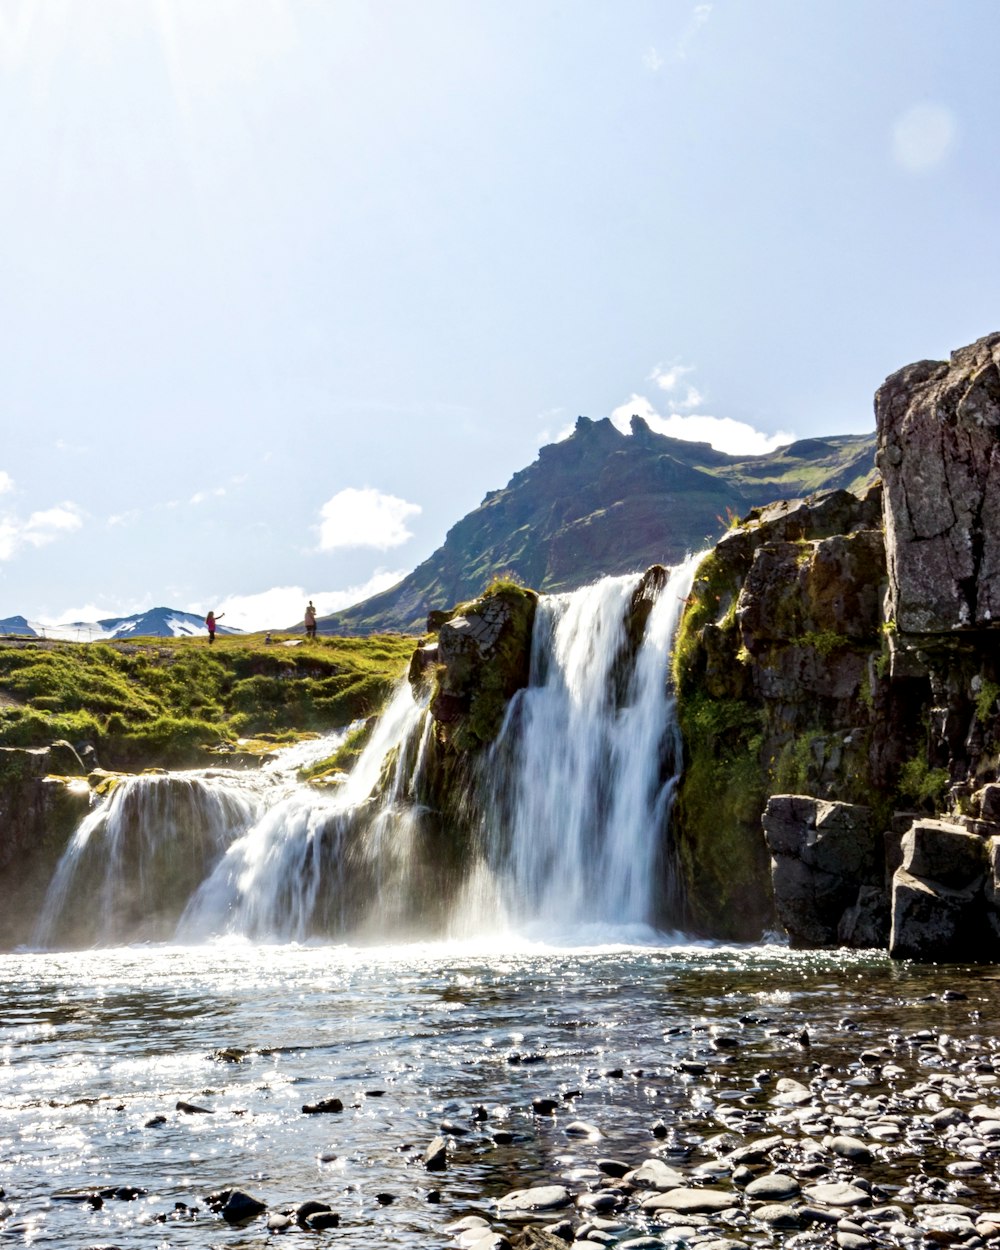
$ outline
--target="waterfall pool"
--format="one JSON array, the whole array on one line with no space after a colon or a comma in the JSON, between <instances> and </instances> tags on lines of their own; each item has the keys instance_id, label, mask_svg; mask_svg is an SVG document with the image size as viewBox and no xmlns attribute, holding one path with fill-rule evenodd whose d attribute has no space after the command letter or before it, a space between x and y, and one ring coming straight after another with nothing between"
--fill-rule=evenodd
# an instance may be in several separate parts
<instances>
[{"instance_id":1,"label":"waterfall pool","mask_svg":"<svg viewBox=\"0 0 1000 1250\"><path fill-rule=\"evenodd\" d=\"M889 1200L936 1179L941 1199L996 1210L999 1138L983 1130L945 1138L931 1124L942 1107L996 1106L1000 1055L994 1029L1000 980L987 969L899 966L878 953L801 953L774 946L743 948L688 945L634 930L575 935L589 945L557 945L513 934L481 942L362 948L348 945L258 946L235 940L197 947L147 946L0 956L0 1244L79 1247L261 1247L272 1244L265 1216L231 1227L204 1200L213 1191L238 1186L276 1211L319 1199L340 1214L338 1245L457 1245L447 1225L473 1212L496 1222L495 1198L514 1188L558 1182L579 1194L599 1187L601 1158L637 1165L653 1155L692 1173L717 1159L719 1133L747 1142L778 1132L799 1143L819 1142L838 1116L888 1126L865 1170ZM774 1096L782 1078L813 1088L813 1119ZM450 1143L446 1170L427 1171L423 1151L440 1134ZM751 1220L731 1236L765 1245L783 1237ZM671 1245L669 1229L630 1215L629 1235L653 1234ZM305 1114L302 1107L338 1098L343 1111ZM535 1114L537 1098L554 1099L555 1114Z\"/></svg>"}]
</instances>

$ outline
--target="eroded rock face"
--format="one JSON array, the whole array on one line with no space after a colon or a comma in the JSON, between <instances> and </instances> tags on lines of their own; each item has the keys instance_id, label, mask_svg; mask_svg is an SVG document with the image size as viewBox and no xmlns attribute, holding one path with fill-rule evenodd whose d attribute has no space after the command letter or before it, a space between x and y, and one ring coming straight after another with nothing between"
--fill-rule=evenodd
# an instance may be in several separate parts
<instances>
[{"instance_id":1,"label":"eroded rock face","mask_svg":"<svg viewBox=\"0 0 1000 1250\"><path fill-rule=\"evenodd\" d=\"M430 678L436 682L430 708L434 720L444 732L448 745L459 750L477 749L491 742L499 731L507 704L515 693L527 684L530 666L531 635L537 598L535 592L507 584L495 587L474 602L463 605L445 619L437 622L437 641L423 640L411 662L410 679L416 686Z\"/></svg>"},{"instance_id":2,"label":"eroded rock face","mask_svg":"<svg viewBox=\"0 0 1000 1250\"><path fill-rule=\"evenodd\" d=\"M74 828L90 809L91 790L86 780L67 778L78 756L69 744L57 744L48 748L0 748L0 827L4 835L0 842L0 890L7 901L0 918L0 949L27 942L51 874Z\"/></svg>"},{"instance_id":3,"label":"eroded rock face","mask_svg":"<svg viewBox=\"0 0 1000 1250\"><path fill-rule=\"evenodd\" d=\"M890 610L899 630L912 633L933 633L1000 622L1000 334L993 334L953 353L949 363L922 361L894 373L877 392L875 405L879 448L876 458L885 485L885 524L889 574Z\"/></svg>"},{"instance_id":4,"label":"eroded rock face","mask_svg":"<svg viewBox=\"0 0 1000 1250\"><path fill-rule=\"evenodd\" d=\"M882 877L880 848L869 807L844 803L826 802L802 795L773 795L768 801L763 818L764 835L772 857L772 880L777 916L795 947L837 946L841 924L848 908L857 904L860 886L879 886Z\"/></svg>"}]
</instances>

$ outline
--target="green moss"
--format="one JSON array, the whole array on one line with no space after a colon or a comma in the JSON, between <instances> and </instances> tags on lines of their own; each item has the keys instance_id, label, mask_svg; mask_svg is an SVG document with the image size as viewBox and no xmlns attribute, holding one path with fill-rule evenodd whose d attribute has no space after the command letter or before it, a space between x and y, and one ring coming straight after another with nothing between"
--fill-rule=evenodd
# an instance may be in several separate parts
<instances>
[{"instance_id":1,"label":"green moss","mask_svg":"<svg viewBox=\"0 0 1000 1250\"><path fill-rule=\"evenodd\" d=\"M461 606L461 614L475 616L489 600L500 599L508 609L508 618L492 651L476 663L471 656L435 670L434 680L436 690L440 690L443 682L447 682L449 691L467 699L467 710L450 731L448 737L450 747L459 752L477 751L492 742L500 731L509 701L517 691L526 685L529 677L531 637L538 595L509 579L495 579L480 600Z\"/></svg>"},{"instance_id":2,"label":"green moss","mask_svg":"<svg viewBox=\"0 0 1000 1250\"><path fill-rule=\"evenodd\" d=\"M1000 695L1000 685L990 680L983 680L979 690L976 695L976 712L979 722L986 722L996 710L997 699Z\"/></svg>"},{"instance_id":3,"label":"green moss","mask_svg":"<svg viewBox=\"0 0 1000 1250\"><path fill-rule=\"evenodd\" d=\"M148 639L111 644L43 643L0 643L0 691L16 702L0 708L0 745L44 745L57 738L93 743L108 766L132 767L138 761L171 762L194 757L202 747L257 733L285 735L334 729L377 712L404 671L414 640L401 634L368 638L324 639L302 646L265 645L262 637L230 637L210 648L203 639Z\"/></svg>"},{"instance_id":4,"label":"green moss","mask_svg":"<svg viewBox=\"0 0 1000 1250\"><path fill-rule=\"evenodd\" d=\"M700 692L684 699L679 708L686 762L675 811L675 823L680 832L678 851L692 922L700 930L738 938L757 936L768 908L768 865L759 821L767 797L760 759L762 737L760 713L752 705L738 700L715 700Z\"/></svg>"},{"instance_id":5,"label":"green moss","mask_svg":"<svg viewBox=\"0 0 1000 1250\"><path fill-rule=\"evenodd\" d=\"M363 751L371 737L375 722L373 717L350 731L338 749L329 756L299 771L299 779L304 780L317 780L329 777L331 774L349 771Z\"/></svg>"},{"instance_id":6,"label":"green moss","mask_svg":"<svg viewBox=\"0 0 1000 1250\"><path fill-rule=\"evenodd\" d=\"M921 805L937 811L944 807L946 793L950 782L950 776L946 768L931 768L927 760L922 756L918 756L905 763L901 769L898 790L901 798Z\"/></svg>"},{"instance_id":7,"label":"green moss","mask_svg":"<svg viewBox=\"0 0 1000 1250\"><path fill-rule=\"evenodd\" d=\"M825 658L835 651L852 646L851 641L845 636L832 631L813 631L802 633L796 640L796 644L811 647Z\"/></svg>"},{"instance_id":8,"label":"green moss","mask_svg":"<svg viewBox=\"0 0 1000 1250\"><path fill-rule=\"evenodd\" d=\"M696 571L675 640L671 663L674 687L682 694L693 692L697 685L697 659L701 644L701 632L706 625L715 624L725 629L735 628L736 604L740 587L736 575L730 566L721 559L717 548L707 555Z\"/></svg>"}]
</instances>

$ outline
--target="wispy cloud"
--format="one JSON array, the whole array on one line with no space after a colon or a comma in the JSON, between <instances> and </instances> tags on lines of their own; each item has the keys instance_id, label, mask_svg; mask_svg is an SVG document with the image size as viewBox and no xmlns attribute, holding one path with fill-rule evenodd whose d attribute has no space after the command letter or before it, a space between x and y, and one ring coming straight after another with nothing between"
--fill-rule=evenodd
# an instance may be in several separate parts
<instances>
[{"instance_id":1,"label":"wispy cloud","mask_svg":"<svg viewBox=\"0 0 1000 1250\"><path fill-rule=\"evenodd\" d=\"M25 520L12 512L0 517L0 560L9 560L21 549L27 547L39 548L66 536L82 527L83 521L80 509L72 502L65 502L46 509L33 512Z\"/></svg>"},{"instance_id":2,"label":"wispy cloud","mask_svg":"<svg viewBox=\"0 0 1000 1250\"><path fill-rule=\"evenodd\" d=\"M711 17L714 5L706 0L695 4L686 25L677 42L674 54L680 59L686 58L693 42Z\"/></svg>"},{"instance_id":3,"label":"wispy cloud","mask_svg":"<svg viewBox=\"0 0 1000 1250\"><path fill-rule=\"evenodd\" d=\"M566 408L558 407L540 413L538 419L544 423L539 436L540 445L560 442L571 436L575 427L575 421L566 421Z\"/></svg>"},{"instance_id":4,"label":"wispy cloud","mask_svg":"<svg viewBox=\"0 0 1000 1250\"><path fill-rule=\"evenodd\" d=\"M705 398L697 388L687 383L683 383L683 396L681 398L682 380L685 375L694 372L694 366L675 364L666 368L658 364L649 376L659 389L669 393L671 406L676 411L692 411L702 406Z\"/></svg>"},{"instance_id":5,"label":"wispy cloud","mask_svg":"<svg viewBox=\"0 0 1000 1250\"><path fill-rule=\"evenodd\" d=\"M370 488L348 488L337 493L323 505L320 511L319 548L324 551L346 548L370 547L379 550L386 550L402 545L413 535L406 525L407 518L419 515L422 510L420 506Z\"/></svg>"},{"instance_id":6,"label":"wispy cloud","mask_svg":"<svg viewBox=\"0 0 1000 1250\"><path fill-rule=\"evenodd\" d=\"M140 520L142 514L140 509L131 509L124 512L110 515L106 518L106 523L109 528L112 528L134 524Z\"/></svg>"},{"instance_id":7,"label":"wispy cloud","mask_svg":"<svg viewBox=\"0 0 1000 1250\"><path fill-rule=\"evenodd\" d=\"M189 503L193 505L199 505L213 498L222 497L226 495L226 489L223 485L217 487L198 491L190 497Z\"/></svg>"},{"instance_id":8,"label":"wispy cloud","mask_svg":"<svg viewBox=\"0 0 1000 1250\"><path fill-rule=\"evenodd\" d=\"M665 63L664 59L654 46L650 46L642 56L642 62L645 67L653 73L658 73Z\"/></svg>"},{"instance_id":9,"label":"wispy cloud","mask_svg":"<svg viewBox=\"0 0 1000 1250\"><path fill-rule=\"evenodd\" d=\"M892 129L892 149L895 162L906 171L913 173L923 173L942 163L950 153L957 135L957 124L954 114L944 105L929 102L918 104L910 108L897 118Z\"/></svg>"},{"instance_id":10,"label":"wispy cloud","mask_svg":"<svg viewBox=\"0 0 1000 1250\"><path fill-rule=\"evenodd\" d=\"M285 586L275 587L253 594L228 596L215 609L225 613L226 623L248 631L290 627L301 621L307 601L311 598L321 617L341 610L381 592L396 584L406 575L406 571L378 570L364 583L340 590L309 592L299 586Z\"/></svg>"},{"instance_id":11,"label":"wispy cloud","mask_svg":"<svg viewBox=\"0 0 1000 1250\"><path fill-rule=\"evenodd\" d=\"M14 481L7 472L0 470L0 494L6 493L12 490L14 486Z\"/></svg>"}]
</instances>

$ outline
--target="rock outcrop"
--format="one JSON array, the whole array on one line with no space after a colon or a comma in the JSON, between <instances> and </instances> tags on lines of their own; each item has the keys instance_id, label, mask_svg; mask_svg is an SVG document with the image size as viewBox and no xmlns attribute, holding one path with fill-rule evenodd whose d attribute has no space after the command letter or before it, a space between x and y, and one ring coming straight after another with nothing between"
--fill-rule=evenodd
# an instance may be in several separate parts
<instances>
[{"instance_id":1,"label":"rock outcrop","mask_svg":"<svg viewBox=\"0 0 1000 1250\"><path fill-rule=\"evenodd\" d=\"M0 878L16 880L17 889L5 892L5 903L0 919L0 950L27 939L32 920L38 914L51 874L74 828L89 810L92 795L78 754L70 744L61 742L42 748L0 748Z\"/></svg>"},{"instance_id":2,"label":"rock outcrop","mask_svg":"<svg viewBox=\"0 0 1000 1250\"><path fill-rule=\"evenodd\" d=\"M880 840L873 826L871 809L860 805L823 801L808 796L780 795L769 799L763 817L764 834L772 859L772 879L777 917L795 947L833 947L842 941L846 913L858 903L859 887L866 886L877 889L882 885L884 874ZM851 932L858 920L851 919Z\"/></svg>"},{"instance_id":3,"label":"rock outcrop","mask_svg":"<svg viewBox=\"0 0 1000 1250\"><path fill-rule=\"evenodd\" d=\"M676 833L695 928L747 938L777 918L797 945L887 945L898 958L999 959L995 845L1000 833L1000 345L999 333L954 353L950 362L919 362L891 376L876 394L880 485L859 498L843 491L755 510L718 544L699 570L678 640L675 673L689 761L678 799ZM849 837L850 853L831 871L825 823L861 804L871 812L863 856Z\"/></svg>"},{"instance_id":4,"label":"rock outcrop","mask_svg":"<svg viewBox=\"0 0 1000 1250\"><path fill-rule=\"evenodd\" d=\"M889 578L889 616L903 634L931 634L1000 623L1000 335L992 335L954 353L949 363L925 361L906 367L888 378L876 394L877 460L886 491L885 523Z\"/></svg>"}]
</instances>

